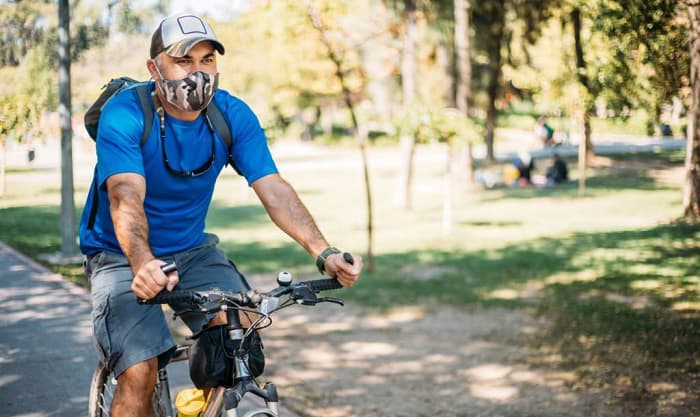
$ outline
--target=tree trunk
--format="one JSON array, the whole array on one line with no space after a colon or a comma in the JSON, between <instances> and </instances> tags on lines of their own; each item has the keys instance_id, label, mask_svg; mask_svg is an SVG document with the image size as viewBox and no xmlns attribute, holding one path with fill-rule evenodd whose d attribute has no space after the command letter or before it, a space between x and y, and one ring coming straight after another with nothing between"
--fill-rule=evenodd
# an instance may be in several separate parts
<instances>
[{"instance_id":1,"label":"tree trunk","mask_svg":"<svg viewBox=\"0 0 700 417\"><path fill-rule=\"evenodd\" d=\"M453 179L453 172L454 158L452 145L447 141L446 146L447 157L446 164L446 170L444 178L443 203L443 208L442 231L444 235L449 235L452 230L452 209L453 189L452 185Z\"/></svg>"},{"instance_id":2,"label":"tree trunk","mask_svg":"<svg viewBox=\"0 0 700 417\"><path fill-rule=\"evenodd\" d=\"M487 161L491 162L495 161L494 150L494 136L496 124L496 111L495 102L497 98L500 74L500 63L492 61L492 65L490 73L490 78L487 90L488 98L486 120L486 131L485 142L487 150L486 155ZM492 60L497 57L492 56ZM500 61L500 52L498 55Z\"/></svg>"},{"instance_id":3,"label":"tree trunk","mask_svg":"<svg viewBox=\"0 0 700 417\"><path fill-rule=\"evenodd\" d=\"M571 17L575 44L575 49L577 76L579 83L585 88L586 96L583 101L584 103L584 118L583 123L584 131L584 135L582 143L585 143L586 150L585 157L590 160L595 156L595 152L592 141L591 134L591 125L590 120L593 115L595 98L596 96L586 72L586 62L584 56L581 33L582 26L581 19L581 13L578 8L574 8L571 13Z\"/></svg>"},{"instance_id":4,"label":"tree trunk","mask_svg":"<svg viewBox=\"0 0 700 417\"><path fill-rule=\"evenodd\" d=\"M578 175L579 179L578 184L578 197L584 197L586 192L586 176L588 161L588 142L587 138L590 134L590 115L586 109L584 109L582 115L583 136L579 142L578 153Z\"/></svg>"},{"instance_id":5,"label":"tree trunk","mask_svg":"<svg viewBox=\"0 0 700 417\"><path fill-rule=\"evenodd\" d=\"M75 211L73 173L72 148L71 103L70 66L70 36L69 32L70 14L68 0L59 0L58 9L59 28L58 32L59 46L59 64L58 75L59 97L59 110L61 130L61 241L61 256L68 258L77 255Z\"/></svg>"},{"instance_id":6,"label":"tree trunk","mask_svg":"<svg viewBox=\"0 0 700 417\"><path fill-rule=\"evenodd\" d=\"M585 110L584 109L583 126L584 140L586 151L584 155L587 161L592 161L595 156L594 148L592 140L592 133L591 120L594 114L592 106L587 106Z\"/></svg>"},{"instance_id":7,"label":"tree trunk","mask_svg":"<svg viewBox=\"0 0 700 417\"><path fill-rule=\"evenodd\" d=\"M416 0L405 0L406 18L406 30L405 34L401 68L403 101L404 112L408 111L414 103L416 94L416 83L417 61L416 46L417 42L416 7ZM396 207L407 209L412 208L412 183L413 159L415 151L415 136L406 134L402 136L400 140L401 160L397 179L398 183L394 201Z\"/></svg>"},{"instance_id":8,"label":"tree trunk","mask_svg":"<svg viewBox=\"0 0 700 417\"><path fill-rule=\"evenodd\" d=\"M700 217L700 77L700 5L688 5L690 28L690 48L691 62L690 66L691 86L691 101L688 118L687 148L685 165L686 169L686 175L683 200L684 215L697 221Z\"/></svg>"},{"instance_id":9,"label":"tree trunk","mask_svg":"<svg viewBox=\"0 0 700 417\"><path fill-rule=\"evenodd\" d=\"M472 74L471 59L470 26L470 7L469 0L454 0L455 35L456 66L457 70L455 98L455 104L457 108L465 117L469 118L469 98L471 94L471 80ZM468 185L472 185L474 181L474 166L471 140L469 140L466 147L463 150L463 156L459 159L464 161L464 182Z\"/></svg>"},{"instance_id":10,"label":"tree trunk","mask_svg":"<svg viewBox=\"0 0 700 417\"><path fill-rule=\"evenodd\" d=\"M491 34L493 38L489 45L489 79L487 89L488 101L487 106L485 142L486 146L486 160L490 162L495 161L494 150L494 140L496 124L496 110L495 103L498 97L502 67L502 54L501 49L503 45L505 34L505 6L504 1L500 1L492 7L498 7L498 18L492 29Z\"/></svg>"},{"instance_id":11,"label":"tree trunk","mask_svg":"<svg viewBox=\"0 0 700 417\"><path fill-rule=\"evenodd\" d=\"M456 63L457 73L455 101L456 106L464 115L468 117L468 100L471 93L471 73L472 71L470 57L470 43L469 0L454 0L455 30L455 39Z\"/></svg>"},{"instance_id":12,"label":"tree trunk","mask_svg":"<svg viewBox=\"0 0 700 417\"><path fill-rule=\"evenodd\" d=\"M398 185L396 188L394 198L394 206L398 208L407 209L412 208L411 188L413 171L412 167L415 151L415 138L410 135L402 135L399 142L400 164L397 179Z\"/></svg>"}]
</instances>

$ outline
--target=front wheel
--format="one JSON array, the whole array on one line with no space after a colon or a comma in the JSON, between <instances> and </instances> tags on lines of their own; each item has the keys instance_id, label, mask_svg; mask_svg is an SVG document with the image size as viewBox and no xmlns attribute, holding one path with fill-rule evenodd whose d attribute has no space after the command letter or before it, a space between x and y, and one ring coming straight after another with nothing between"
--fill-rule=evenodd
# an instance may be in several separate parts
<instances>
[{"instance_id":1,"label":"front wheel","mask_svg":"<svg viewBox=\"0 0 700 417\"><path fill-rule=\"evenodd\" d=\"M89 396L89 417L109 417L111 405L117 385L117 381L113 374L106 369L102 363L98 363L93 374ZM158 389L155 389L152 400L155 417L165 417L165 413L160 401L160 395Z\"/></svg>"}]
</instances>

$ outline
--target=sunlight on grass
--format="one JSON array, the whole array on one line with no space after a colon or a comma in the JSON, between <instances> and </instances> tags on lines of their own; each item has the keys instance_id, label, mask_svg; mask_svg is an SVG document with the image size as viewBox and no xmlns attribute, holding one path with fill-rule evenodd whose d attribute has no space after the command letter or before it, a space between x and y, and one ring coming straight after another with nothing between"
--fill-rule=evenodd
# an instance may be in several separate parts
<instances>
[{"instance_id":1,"label":"sunlight on grass","mask_svg":"<svg viewBox=\"0 0 700 417\"><path fill-rule=\"evenodd\" d=\"M678 311L691 311L700 312L700 301L684 301L680 302L677 302L672 304L672 309Z\"/></svg>"},{"instance_id":2,"label":"sunlight on grass","mask_svg":"<svg viewBox=\"0 0 700 417\"><path fill-rule=\"evenodd\" d=\"M637 280L639 281L634 281L630 283L630 288L638 290L657 290L662 287L662 283L658 280Z\"/></svg>"},{"instance_id":3,"label":"sunlight on grass","mask_svg":"<svg viewBox=\"0 0 700 417\"><path fill-rule=\"evenodd\" d=\"M586 269L581 271L571 272L564 272L556 273L545 278L543 282L547 285L558 284L569 284L577 282L592 282L604 276L603 272L592 269Z\"/></svg>"}]
</instances>

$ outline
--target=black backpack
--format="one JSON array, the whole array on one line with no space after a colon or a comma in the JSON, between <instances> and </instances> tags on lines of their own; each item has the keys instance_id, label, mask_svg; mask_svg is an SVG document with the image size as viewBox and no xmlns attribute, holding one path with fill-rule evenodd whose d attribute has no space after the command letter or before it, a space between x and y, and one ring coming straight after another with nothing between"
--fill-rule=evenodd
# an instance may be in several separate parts
<instances>
[{"instance_id":1,"label":"black backpack","mask_svg":"<svg viewBox=\"0 0 700 417\"><path fill-rule=\"evenodd\" d=\"M141 148L149 138L153 123L155 110L151 103L148 81L143 82L135 80L129 77L120 77L111 80L103 86L102 92L88 109L84 117L84 123L89 136L96 141L99 121L104 106L110 99L123 91L132 90L136 94L144 116L144 130L141 141ZM230 125L213 99L205 110L209 120L230 153L233 141ZM99 198L96 186L96 169L93 181L93 202L88 223L88 229L92 229L96 217ZM229 155L228 162L239 175L241 173Z\"/></svg>"}]
</instances>

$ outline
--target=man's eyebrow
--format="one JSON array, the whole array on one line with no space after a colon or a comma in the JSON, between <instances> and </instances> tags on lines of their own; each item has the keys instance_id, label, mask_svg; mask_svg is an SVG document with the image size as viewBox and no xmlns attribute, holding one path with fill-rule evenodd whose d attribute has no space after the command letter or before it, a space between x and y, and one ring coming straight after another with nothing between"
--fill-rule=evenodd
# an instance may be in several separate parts
<instances>
[{"instance_id":1,"label":"man's eyebrow","mask_svg":"<svg viewBox=\"0 0 700 417\"><path fill-rule=\"evenodd\" d=\"M209 58L214 56L215 55L215 51L212 51L204 56L203 58ZM179 58L182 59L193 59L192 55L186 54Z\"/></svg>"}]
</instances>

